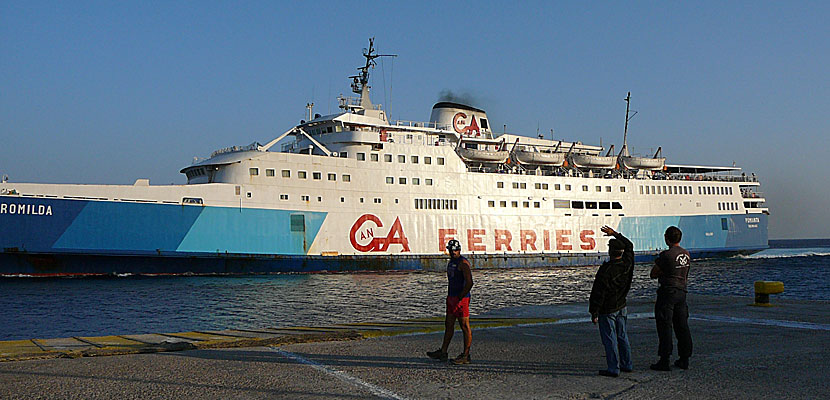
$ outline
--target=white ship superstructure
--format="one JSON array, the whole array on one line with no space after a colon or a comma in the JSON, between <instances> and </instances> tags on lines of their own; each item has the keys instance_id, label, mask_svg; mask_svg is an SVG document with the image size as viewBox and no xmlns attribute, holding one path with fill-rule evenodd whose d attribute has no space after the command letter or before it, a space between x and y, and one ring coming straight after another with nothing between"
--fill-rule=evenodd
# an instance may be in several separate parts
<instances>
[{"instance_id":1,"label":"white ship superstructure","mask_svg":"<svg viewBox=\"0 0 830 400\"><path fill-rule=\"evenodd\" d=\"M20 231L0 230L4 254L2 272L41 274L131 272L142 273L216 273L333 270L431 269L443 267L445 242L457 238L478 267L507 267L594 264L604 257L607 241L598 228L607 224L631 237L641 259L663 248L662 233L671 224L684 230L684 245L697 256L759 251L767 246L767 210L754 175L747 177L736 167L669 165L659 152L652 157L631 157L625 140L619 155L600 146L493 132L486 111L463 104L442 101L434 105L428 122L390 121L382 108L370 102L368 76L377 56L371 42L352 87L358 98L340 98L340 112L325 116L315 115L310 105L308 119L267 143L224 149L182 170L188 180L186 185L155 186L139 179L134 185L53 185L3 182L0 200L0 221L24 225ZM104 265L137 257L151 260L113 271L83 267L80 258L96 257ZM50 233L36 238L38 230Z\"/></svg>"}]
</instances>

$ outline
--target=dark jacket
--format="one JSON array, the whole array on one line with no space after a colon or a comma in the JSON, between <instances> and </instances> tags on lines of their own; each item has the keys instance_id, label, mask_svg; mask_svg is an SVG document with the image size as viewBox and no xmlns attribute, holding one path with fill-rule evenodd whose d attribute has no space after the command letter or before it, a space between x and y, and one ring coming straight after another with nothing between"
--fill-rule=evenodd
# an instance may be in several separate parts
<instances>
[{"instance_id":1,"label":"dark jacket","mask_svg":"<svg viewBox=\"0 0 830 400\"><path fill-rule=\"evenodd\" d=\"M618 311L626 306L626 297L630 289L633 277L634 257L633 243L618 232L614 237L623 242L625 246L622 258L608 261L601 265L596 275L591 292L589 303L589 311L592 317L601 314L610 314Z\"/></svg>"}]
</instances>

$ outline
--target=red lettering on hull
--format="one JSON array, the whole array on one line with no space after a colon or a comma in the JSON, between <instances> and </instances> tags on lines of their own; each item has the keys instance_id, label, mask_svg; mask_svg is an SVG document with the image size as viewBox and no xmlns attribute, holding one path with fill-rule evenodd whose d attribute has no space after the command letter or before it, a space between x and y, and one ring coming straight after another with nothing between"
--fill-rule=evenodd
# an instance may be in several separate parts
<instances>
[{"instance_id":1,"label":"red lettering on hull","mask_svg":"<svg viewBox=\"0 0 830 400\"><path fill-rule=\"evenodd\" d=\"M535 251L536 247L535 243L537 238L535 231L531 230L521 230L520 233L521 238L520 245L522 251L527 251L528 247Z\"/></svg>"},{"instance_id":2,"label":"red lettering on hull","mask_svg":"<svg viewBox=\"0 0 830 400\"><path fill-rule=\"evenodd\" d=\"M483 243L483 237L480 237L486 234L484 229L467 229L467 247L469 251L486 251L486 247Z\"/></svg>"},{"instance_id":3,"label":"red lettering on hull","mask_svg":"<svg viewBox=\"0 0 830 400\"><path fill-rule=\"evenodd\" d=\"M512 235L509 230L503 230L498 229L494 230L495 240L494 242L495 246L495 251L498 251L502 249L502 247L506 247L507 252L512 250L510 243L512 239Z\"/></svg>"},{"instance_id":4,"label":"red lettering on hull","mask_svg":"<svg viewBox=\"0 0 830 400\"><path fill-rule=\"evenodd\" d=\"M572 250L572 246L569 242L569 237L571 234L571 230L556 230L556 242L557 250Z\"/></svg>"},{"instance_id":5,"label":"red lettering on hull","mask_svg":"<svg viewBox=\"0 0 830 400\"><path fill-rule=\"evenodd\" d=\"M449 240L456 239L455 236L457 233L456 229L439 229L438 239L439 239L438 247L440 253L445 251L446 244Z\"/></svg>"},{"instance_id":6,"label":"red lettering on hull","mask_svg":"<svg viewBox=\"0 0 830 400\"><path fill-rule=\"evenodd\" d=\"M372 252L387 251L391 245L395 244L403 246L401 252L410 252L409 242L404 232L399 218L397 216L386 237L375 237L375 228L380 228L384 226L381 221L377 216L370 214L364 214L353 224L350 230L350 241L354 249L363 252ZM367 223L375 224L373 227L362 228ZM359 233L360 243L358 240L358 231Z\"/></svg>"},{"instance_id":7,"label":"red lettering on hull","mask_svg":"<svg viewBox=\"0 0 830 400\"><path fill-rule=\"evenodd\" d=\"M593 230L583 230L580 234L580 240L584 243L580 245L580 248L584 250L593 250L596 246L596 240L591 236L595 234Z\"/></svg>"}]
</instances>

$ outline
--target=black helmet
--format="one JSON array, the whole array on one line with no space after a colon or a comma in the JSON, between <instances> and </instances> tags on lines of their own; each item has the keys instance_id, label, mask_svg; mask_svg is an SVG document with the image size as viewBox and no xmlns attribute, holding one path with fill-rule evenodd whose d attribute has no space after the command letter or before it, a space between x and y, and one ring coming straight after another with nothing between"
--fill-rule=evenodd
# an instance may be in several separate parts
<instances>
[{"instance_id":1,"label":"black helmet","mask_svg":"<svg viewBox=\"0 0 830 400\"><path fill-rule=\"evenodd\" d=\"M459 241L454 239L452 239L447 243L446 248L449 251L459 251L461 250L461 246Z\"/></svg>"}]
</instances>

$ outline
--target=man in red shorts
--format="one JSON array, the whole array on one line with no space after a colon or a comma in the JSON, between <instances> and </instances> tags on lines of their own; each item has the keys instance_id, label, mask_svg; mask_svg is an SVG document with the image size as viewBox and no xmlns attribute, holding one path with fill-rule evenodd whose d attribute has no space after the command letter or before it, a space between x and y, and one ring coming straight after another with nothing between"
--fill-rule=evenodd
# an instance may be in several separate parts
<instances>
[{"instance_id":1,"label":"man in red shorts","mask_svg":"<svg viewBox=\"0 0 830 400\"><path fill-rule=\"evenodd\" d=\"M454 333L454 324L457 318L463 334L464 344L464 349L462 354L452 360L452 364L470 364L470 350L472 337L469 318L470 291L473 285L470 262L461 255L461 246L458 240L453 239L448 242L446 247L451 257L447 265L448 291L446 302L445 332L442 347L436 351L426 352L431 359L448 360L448 348Z\"/></svg>"}]
</instances>

